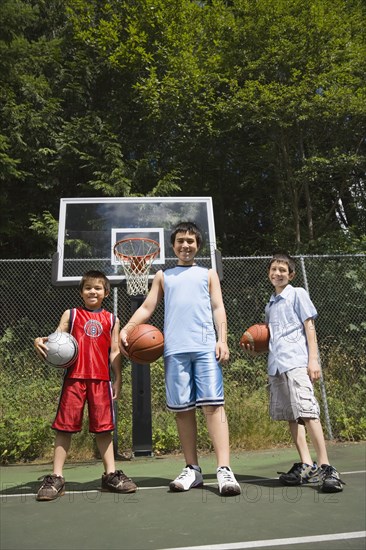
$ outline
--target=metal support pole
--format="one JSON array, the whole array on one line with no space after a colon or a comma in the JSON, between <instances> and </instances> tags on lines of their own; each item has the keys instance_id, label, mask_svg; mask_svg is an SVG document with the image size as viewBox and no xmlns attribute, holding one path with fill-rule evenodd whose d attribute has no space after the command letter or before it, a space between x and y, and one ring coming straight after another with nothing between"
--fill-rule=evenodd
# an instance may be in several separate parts
<instances>
[{"instance_id":1,"label":"metal support pole","mask_svg":"<svg viewBox=\"0 0 366 550\"><path fill-rule=\"evenodd\" d=\"M329 439L333 439L333 436L331 424L329 412L325 385L322 372L321 361L319 351L318 353L318 358L321 371L320 380L320 388L322 399L324 409L325 421L327 431ZM309 295L310 295L305 266L304 258L302 256L300 259L305 288Z\"/></svg>"},{"instance_id":2,"label":"metal support pole","mask_svg":"<svg viewBox=\"0 0 366 550\"><path fill-rule=\"evenodd\" d=\"M114 456L117 460L118 456L118 402L116 399L113 403L114 418L115 426L113 434L113 444ZM117 317L118 307L118 291L116 286L113 290L113 312L116 317Z\"/></svg>"},{"instance_id":3,"label":"metal support pole","mask_svg":"<svg viewBox=\"0 0 366 550\"><path fill-rule=\"evenodd\" d=\"M152 422L151 399L151 388L150 365L143 365L132 363L132 448L134 456L153 456L152 443ZM131 296L131 315L135 312L145 299L142 294L137 296Z\"/></svg>"}]
</instances>

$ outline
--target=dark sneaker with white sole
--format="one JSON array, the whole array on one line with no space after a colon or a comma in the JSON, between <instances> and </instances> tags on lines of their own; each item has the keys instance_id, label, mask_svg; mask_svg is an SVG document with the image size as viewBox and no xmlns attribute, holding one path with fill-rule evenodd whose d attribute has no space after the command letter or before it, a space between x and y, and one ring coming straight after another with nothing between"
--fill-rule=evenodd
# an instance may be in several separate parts
<instances>
[{"instance_id":1,"label":"dark sneaker with white sole","mask_svg":"<svg viewBox=\"0 0 366 550\"><path fill-rule=\"evenodd\" d=\"M314 463L311 465L304 463L295 463L292 467L287 473L283 472L276 472L280 474L279 480L283 485L296 486L306 484L313 484L319 482L320 469L316 463Z\"/></svg>"},{"instance_id":2,"label":"dark sneaker with white sole","mask_svg":"<svg viewBox=\"0 0 366 550\"><path fill-rule=\"evenodd\" d=\"M327 493L332 493L339 492L343 491L343 486L341 486L346 484L340 479L339 474L335 468L330 465L322 464L320 468L320 491Z\"/></svg>"}]
</instances>

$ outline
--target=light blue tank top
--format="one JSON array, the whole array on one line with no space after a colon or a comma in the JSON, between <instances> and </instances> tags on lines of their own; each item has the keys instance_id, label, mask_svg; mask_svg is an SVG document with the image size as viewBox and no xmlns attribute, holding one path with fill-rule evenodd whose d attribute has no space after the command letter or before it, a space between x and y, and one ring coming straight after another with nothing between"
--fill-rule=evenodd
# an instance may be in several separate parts
<instances>
[{"instance_id":1,"label":"light blue tank top","mask_svg":"<svg viewBox=\"0 0 366 550\"><path fill-rule=\"evenodd\" d=\"M165 306L164 323L164 356L179 353L209 351L215 351L216 335L213 322L211 303L208 284L208 269L194 265L192 266L178 266L164 271L164 302Z\"/></svg>"}]
</instances>

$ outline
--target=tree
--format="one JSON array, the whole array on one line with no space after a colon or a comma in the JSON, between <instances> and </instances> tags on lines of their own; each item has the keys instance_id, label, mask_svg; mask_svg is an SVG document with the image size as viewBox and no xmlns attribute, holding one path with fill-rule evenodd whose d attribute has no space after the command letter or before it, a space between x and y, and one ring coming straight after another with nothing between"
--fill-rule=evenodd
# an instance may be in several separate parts
<instances>
[{"instance_id":1,"label":"tree","mask_svg":"<svg viewBox=\"0 0 366 550\"><path fill-rule=\"evenodd\" d=\"M2 202L3 210L1 230L1 248L4 256L13 257L37 255L44 255L44 242L42 238L32 244L29 238L30 212L40 213L55 207L54 195L47 193L49 189L46 183L49 172L49 166L53 159L55 146L54 137L61 110L61 104L58 98L53 95L50 84L51 76L57 73L60 42L56 31L60 24L56 17L48 26L45 22L41 2L37 6L27 2L6 0L2 3L0 12L1 32L0 36L1 90L1 116L0 141L2 148Z\"/></svg>"},{"instance_id":2,"label":"tree","mask_svg":"<svg viewBox=\"0 0 366 550\"><path fill-rule=\"evenodd\" d=\"M262 0L254 3L242 0L232 2L236 24L228 40L226 63L236 99L233 103L238 121L246 135L248 125L258 127L256 144L259 151L266 151L265 163L257 177L258 185L264 178L272 183L272 191L268 189L271 207L264 216L273 218L271 223L275 237L270 239L282 246L300 251L320 249L323 236L336 232L339 236L346 229L350 232L354 228L356 237L361 238L365 228L363 214L365 203L364 181L365 171L365 87L363 75L365 68L365 43L362 25L364 8L360 2L328 1L294 2ZM343 203L350 205L350 217L339 223Z\"/></svg>"},{"instance_id":3,"label":"tree","mask_svg":"<svg viewBox=\"0 0 366 550\"><path fill-rule=\"evenodd\" d=\"M10 0L3 3L3 22L0 46L2 75L0 155L4 180L2 242L4 256L46 255L54 252L59 198L63 196L209 195L213 197L218 240L224 254L265 254L282 247L294 252L362 251L365 237L365 68L364 7L360 0L243 0L199 2L191 0L124 0L74 0L45 2ZM19 234L28 236L14 251Z\"/></svg>"}]
</instances>

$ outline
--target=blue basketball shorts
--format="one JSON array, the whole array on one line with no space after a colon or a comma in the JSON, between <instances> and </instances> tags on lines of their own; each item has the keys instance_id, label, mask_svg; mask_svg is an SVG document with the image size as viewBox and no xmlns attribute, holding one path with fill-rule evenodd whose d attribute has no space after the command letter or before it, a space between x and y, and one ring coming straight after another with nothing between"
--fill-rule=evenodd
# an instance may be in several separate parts
<instances>
[{"instance_id":1,"label":"blue basketball shorts","mask_svg":"<svg viewBox=\"0 0 366 550\"><path fill-rule=\"evenodd\" d=\"M210 352L194 352L169 355L164 358L165 370L166 393L167 409L176 412L187 411L196 407L209 406L217 406L224 405L224 393L222 369L215 356L215 351Z\"/></svg>"}]
</instances>

